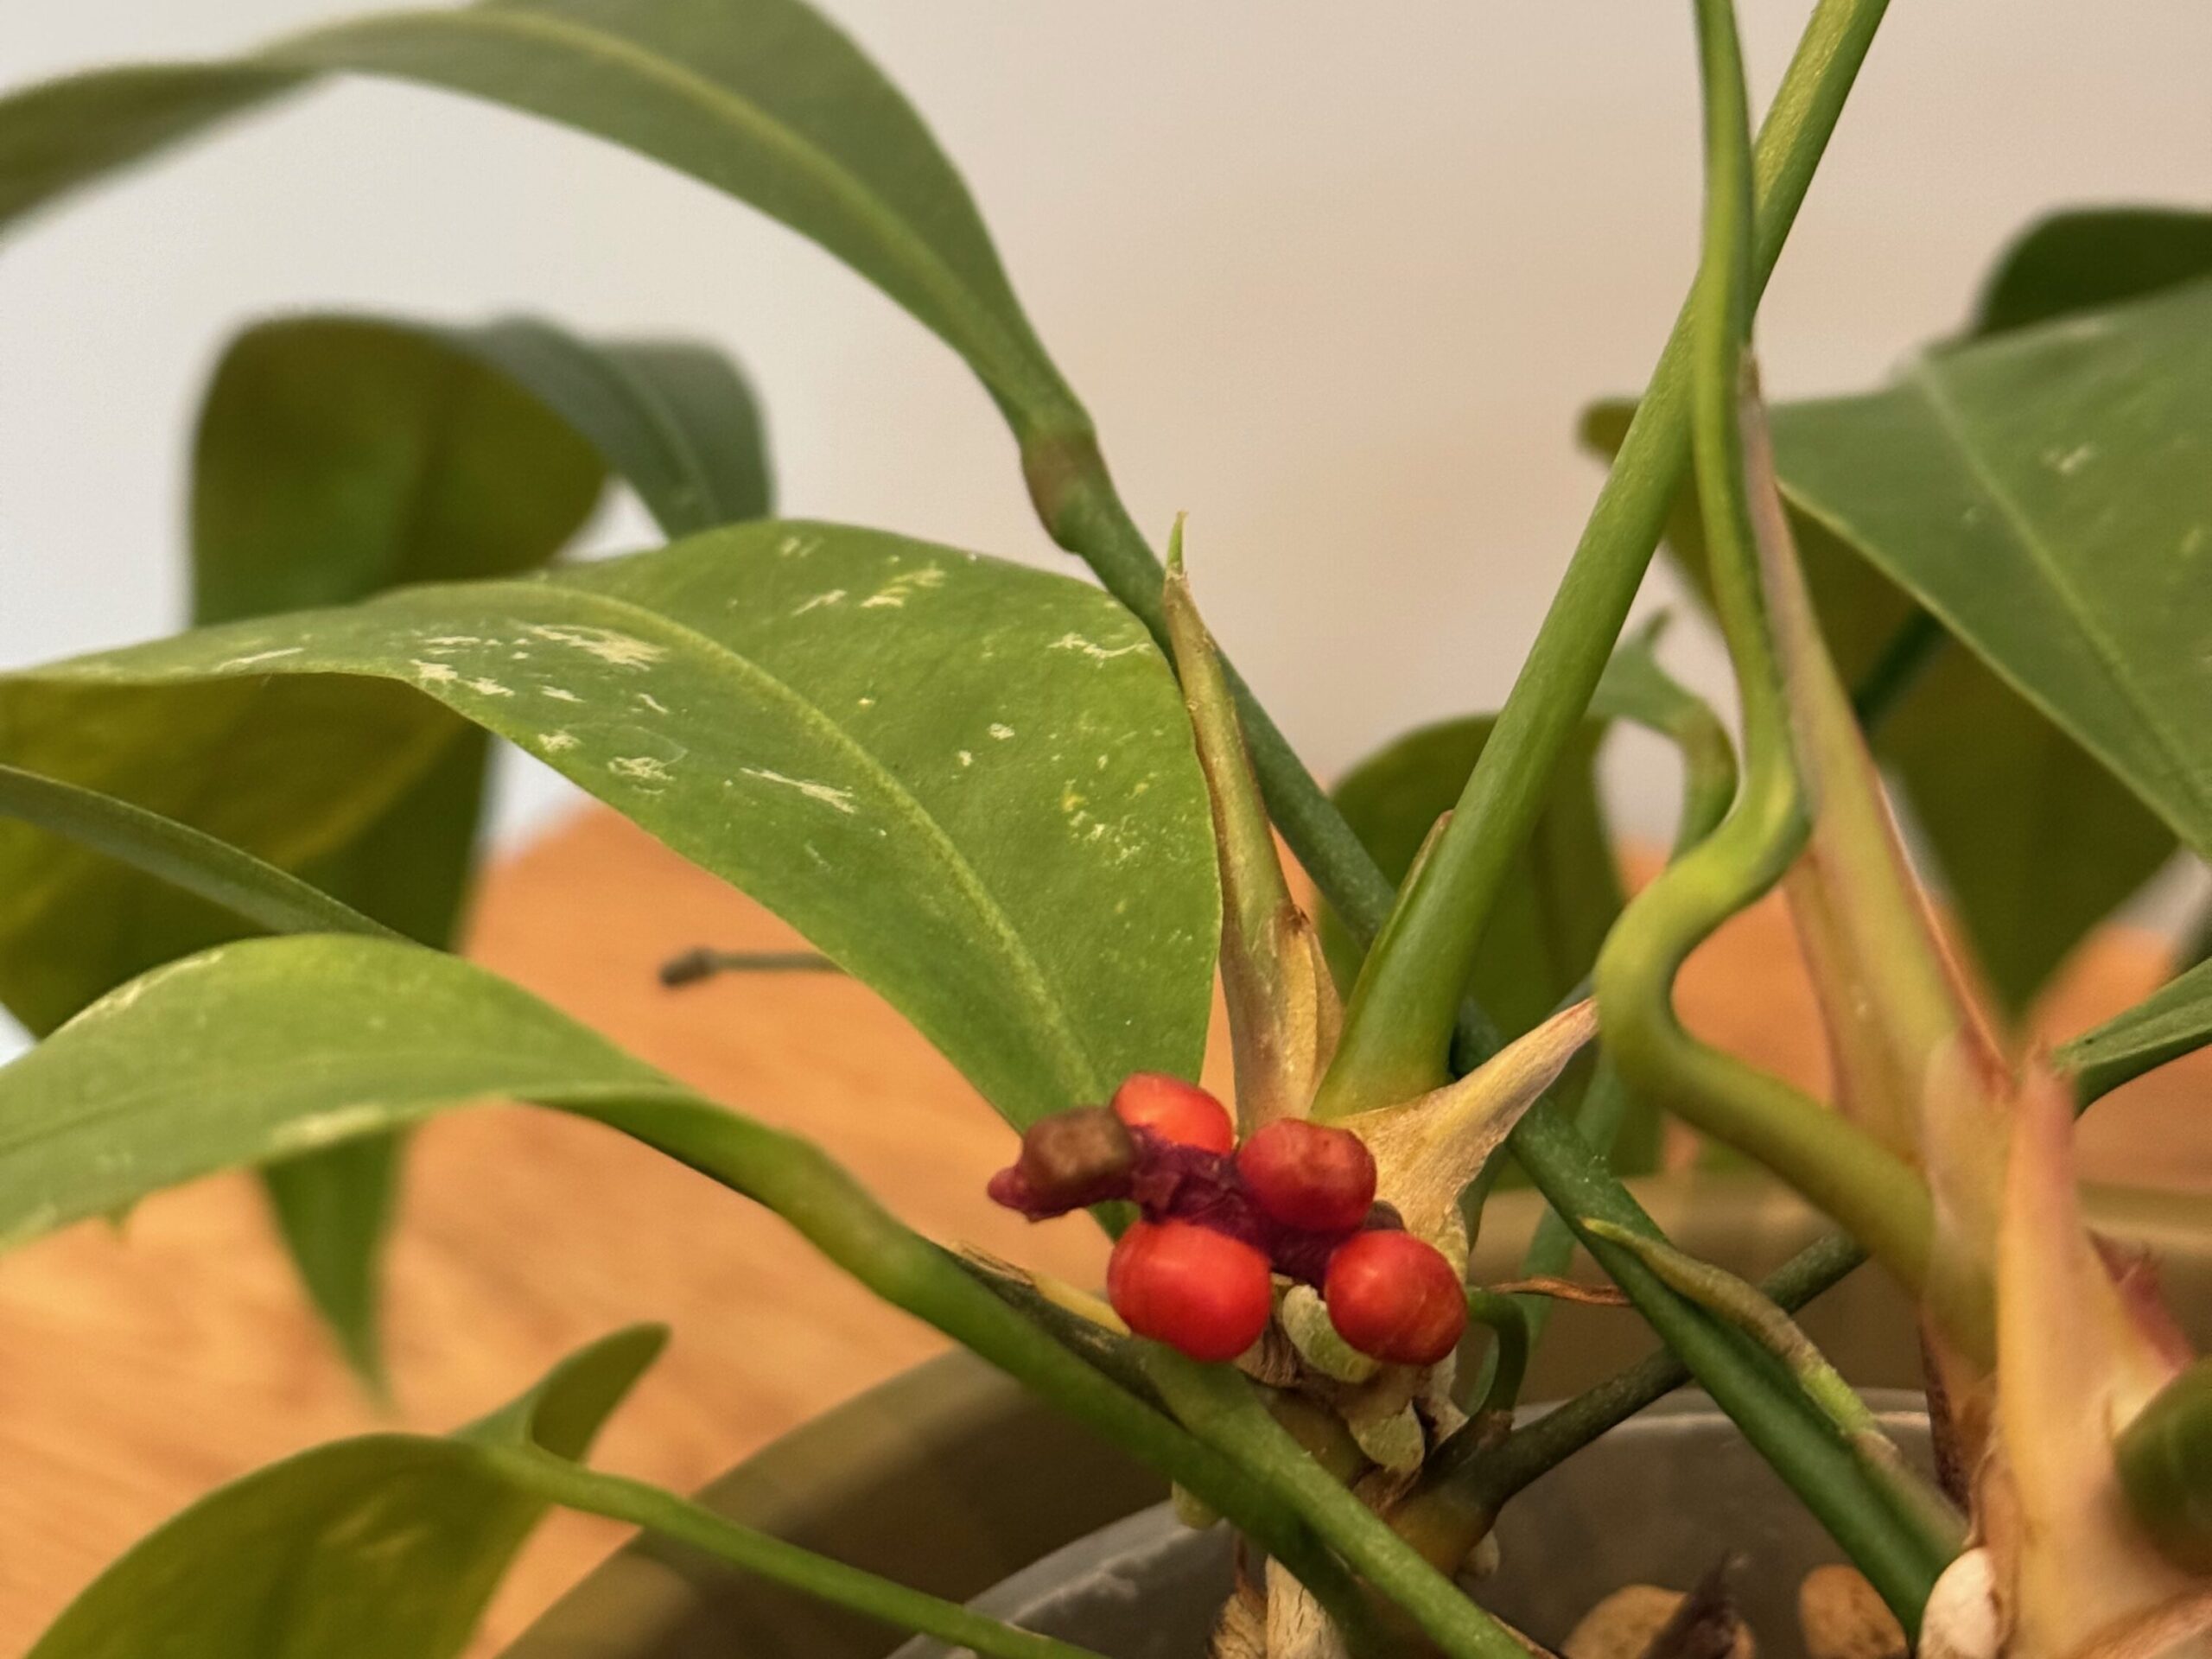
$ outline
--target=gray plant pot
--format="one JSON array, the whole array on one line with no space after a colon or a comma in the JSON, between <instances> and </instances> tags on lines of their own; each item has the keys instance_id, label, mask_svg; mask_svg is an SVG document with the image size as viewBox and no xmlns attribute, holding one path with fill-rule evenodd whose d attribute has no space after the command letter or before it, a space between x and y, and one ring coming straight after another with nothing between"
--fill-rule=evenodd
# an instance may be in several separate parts
<instances>
[{"instance_id":1,"label":"gray plant pot","mask_svg":"<svg viewBox=\"0 0 2212 1659\"><path fill-rule=\"evenodd\" d=\"M1833 1543L1722 1414L1700 1395L1673 1399L1618 1429L1525 1491L1500 1518L1498 1570L1467 1588L1478 1600L1529 1634L1554 1648L1592 1604L1627 1582L1687 1589L1721 1560L1737 1557L1736 1597L1764 1659L1797 1659L1802 1651L1796 1615L1797 1586L1810 1568L1842 1559ZM1221 1529L1193 1534L1164 1504L1136 1514L1064 1548L974 1600L977 1610L1119 1659L1202 1659L1212 1620L1231 1588L1231 1541ZM1876 1397L1886 1427L1912 1457L1926 1457L1928 1424L1916 1396L1888 1390ZM896 1659L972 1659L969 1650L919 1639L897 1649Z\"/></svg>"}]
</instances>

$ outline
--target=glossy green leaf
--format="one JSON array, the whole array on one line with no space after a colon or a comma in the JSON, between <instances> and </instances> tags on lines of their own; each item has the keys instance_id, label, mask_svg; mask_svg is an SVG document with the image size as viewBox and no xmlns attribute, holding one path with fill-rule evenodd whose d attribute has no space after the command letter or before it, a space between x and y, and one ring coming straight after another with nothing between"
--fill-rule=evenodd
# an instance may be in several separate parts
<instances>
[{"instance_id":1,"label":"glossy green leaf","mask_svg":"<svg viewBox=\"0 0 2212 1659\"><path fill-rule=\"evenodd\" d=\"M2192 848L2212 854L2212 679L2202 670L2212 646L2212 288L2199 282L2111 309L2031 327L1921 359L1895 387L1866 397L1795 404L1776 413L1777 451L1790 499L1910 591L2020 692L2126 782Z\"/></svg>"},{"instance_id":2,"label":"glossy green leaf","mask_svg":"<svg viewBox=\"0 0 2212 1659\"><path fill-rule=\"evenodd\" d=\"M634 149L743 200L817 241L875 283L961 353L1000 400L1045 419L1076 406L1028 326L965 187L913 110L843 34L799 0L489 0L476 6L377 16L294 35L237 63L108 69L32 88L0 105L0 223L325 72L363 73L447 88L559 122Z\"/></svg>"},{"instance_id":3,"label":"glossy green leaf","mask_svg":"<svg viewBox=\"0 0 2212 1659\"><path fill-rule=\"evenodd\" d=\"M1515 879L1505 885L1469 988L1510 1039L1541 1023L1586 975L1624 899L1595 781L1594 761L1603 728L1592 723L1576 741L1560 768ZM1454 806L1491 728L1488 716L1474 716L1433 724L1402 736L1354 766L1332 791L1338 806L1388 877L1400 882L1437 819ZM1340 983L1349 984L1358 968L1358 951L1344 928L1325 918L1325 944Z\"/></svg>"},{"instance_id":4,"label":"glossy green leaf","mask_svg":"<svg viewBox=\"0 0 2212 1659\"><path fill-rule=\"evenodd\" d=\"M2023 1008L2075 944L2159 868L2173 850L2174 836L2111 772L1971 652L1944 644L1897 697L1872 737L1873 748L1910 808L1992 989L2008 1009ZM1831 656L1847 684L1862 683L1919 612L1916 601L1824 524L1793 510L1791 528ZM1694 506L1685 496L1669 521L1669 544L1693 578L1702 583L1702 538ZM1609 453L1626 427L1627 405L1607 404L1586 415L1583 432L1594 448ZM1779 456L1788 492L1789 454Z\"/></svg>"},{"instance_id":5,"label":"glossy green leaf","mask_svg":"<svg viewBox=\"0 0 2212 1659\"><path fill-rule=\"evenodd\" d=\"M1129 1070L1194 1068L1202 1051L1219 914L1206 803L1174 681L1141 627L1106 595L1074 581L873 531L772 522L715 531L658 551L532 577L406 589L352 607L239 623L0 679L0 755L35 770L130 795L288 868L299 867L373 817L441 752L444 706L537 755L686 855L760 899L893 1002L1015 1122L1107 1092ZM219 753L233 784L211 797L202 779Z\"/></svg>"},{"instance_id":6,"label":"glossy green leaf","mask_svg":"<svg viewBox=\"0 0 2212 1659\"><path fill-rule=\"evenodd\" d=\"M2206 961L2177 976L2147 999L2056 1050L2053 1064L2073 1075L2078 1097L2086 1103L2138 1076L2212 1043L2212 961Z\"/></svg>"},{"instance_id":7,"label":"glossy green leaf","mask_svg":"<svg viewBox=\"0 0 2212 1659\"><path fill-rule=\"evenodd\" d=\"M83 1592L32 1650L31 1659L442 1659L461 1653L506 1567L549 1503L504 1474L500 1456L526 1450L563 1461L581 1458L606 1418L662 1347L665 1333L656 1326L618 1332L565 1360L520 1400L449 1439L385 1433L340 1442L296 1455L214 1491L141 1541Z\"/></svg>"},{"instance_id":8,"label":"glossy green leaf","mask_svg":"<svg viewBox=\"0 0 2212 1659\"><path fill-rule=\"evenodd\" d=\"M2099 309L2212 275L2212 214L2196 210L2131 207L2075 210L2056 213L2028 229L2005 251L1978 300L1971 337L1988 336L2079 312Z\"/></svg>"}]
</instances>

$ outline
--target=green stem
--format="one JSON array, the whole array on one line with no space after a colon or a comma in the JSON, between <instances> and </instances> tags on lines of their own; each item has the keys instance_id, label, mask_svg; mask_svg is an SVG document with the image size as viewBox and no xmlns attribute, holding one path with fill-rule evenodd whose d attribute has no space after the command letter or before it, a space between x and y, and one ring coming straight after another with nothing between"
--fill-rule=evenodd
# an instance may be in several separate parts
<instances>
[{"instance_id":1,"label":"green stem","mask_svg":"<svg viewBox=\"0 0 2212 1659\"><path fill-rule=\"evenodd\" d=\"M1584 1223L1590 1234L1630 1250L1665 1283L1749 1338L1783 1364L1860 1460L1872 1483L1889 1498L1899 1524L1921 1530L1930 1549L1954 1554L1965 1544L1965 1524L1946 1499L1911 1470L1875 1414L1789 1314L1750 1282L1666 1243L1593 1220Z\"/></svg>"},{"instance_id":2,"label":"green stem","mask_svg":"<svg viewBox=\"0 0 2212 1659\"><path fill-rule=\"evenodd\" d=\"M1535 1333L1525 1302L1548 1300L1541 1297L1516 1298L1475 1287L1467 1287L1466 1299L1470 1320L1486 1326L1493 1335L1488 1383L1474 1416L1478 1421L1510 1416L1517 1403Z\"/></svg>"},{"instance_id":3,"label":"green stem","mask_svg":"<svg viewBox=\"0 0 2212 1659\"><path fill-rule=\"evenodd\" d=\"M1532 828L1551 772L1580 721L1662 529L1687 461L1691 321L1686 306L1648 386L1548 613L1434 855L1402 895L1400 911L1356 986L1322 1110L1332 1115L1410 1096L1432 1085L1443 1067L1456 1004L1502 883ZM1764 288L1886 3L1880 0L1824 0L1815 10L1762 132L1757 159L1753 291Z\"/></svg>"},{"instance_id":4,"label":"green stem","mask_svg":"<svg viewBox=\"0 0 2212 1659\"><path fill-rule=\"evenodd\" d=\"M1628 1250L1584 1233L1581 1242L1750 1441L1830 1532L1910 1629L1915 1629L1927 1595L1949 1559L1897 1525L1885 1500L1869 1484L1859 1465L1826 1428L1795 1388L1780 1382L1762 1355L1667 1287ZM1530 1114L1516 1132L1524 1166L1552 1207L1570 1217L1592 1216L1647 1236L1660 1236L1647 1216L1580 1143L1572 1124Z\"/></svg>"},{"instance_id":5,"label":"green stem","mask_svg":"<svg viewBox=\"0 0 2212 1659\"><path fill-rule=\"evenodd\" d=\"M677 1495L635 1480L590 1470L536 1448L484 1447L480 1453L514 1487L564 1508L622 1522L703 1552L758 1577L898 1629L924 1634L992 1659L1101 1659L1094 1651L1007 1624L736 1523Z\"/></svg>"},{"instance_id":6,"label":"green stem","mask_svg":"<svg viewBox=\"0 0 2212 1659\"><path fill-rule=\"evenodd\" d=\"M828 1258L880 1298L944 1332L1062 1410L1203 1499L1296 1573L1332 1615L1356 1628L1363 1618L1363 1602L1356 1584L1299 1517L1291 1498L1202 1441L1053 1340L968 1274L944 1252L887 1214L849 1174L811 1144L736 1116L704 1113L696 1105L638 1103L594 1108L592 1115L776 1211Z\"/></svg>"},{"instance_id":7,"label":"green stem","mask_svg":"<svg viewBox=\"0 0 2212 1659\"><path fill-rule=\"evenodd\" d=\"M1745 782L1727 816L1711 836L1674 863L1631 902L1607 938L1594 976L1607 1048L1634 1091L1764 1163L1847 1227L1916 1288L1925 1268L1933 1223L1926 1192L1912 1168L1865 1131L1790 1086L1688 1036L1673 1009L1673 985L1682 963L1716 928L1780 880L1810 836L1811 817L1797 766L1781 664L1763 591L1760 537L1783 532L1754 522L1748 445L1764 436L1747 353L1754 286L1750 246L1752 187L1746 104L1732 16L1724 6L1700 0L1698 11L1707 98L1707 206L1703 257L1693 304L1694 469L1715 600L1743 705Z\"/></svg>"},{"instance_id":8,"label":"green stem","mask_svg":"<svg viewBox=\"0 0 2212 1659\"><path fill-rule=\"evenodd\" d=\"M1200 1364L1156 1344L1147 1356L1155 1382L1179 1418L1200 1440L1265 1479L1338 1554L1404 1613L1450 1659L1527 1659L1526 1650L1497 1620L1471 1600L1355 1495L1319 1465L1261 1405L1245 1378L1229 1366Z\"/></svg>"},{"instance_id":9,"label":"green stem","mask_svg":"<svg viewBox=\"0 0 2212 1659\"><path fill-rule=\"evenodd\" d=\"M1523 793L1519 779L1547 778L1580 721L1659 538L1689 455L1686 401L1689 326L1686 307L1669 339L1524 670L1468 789L1484 836L1518 848L1530 827L1493 817L1505 802ZM1763 125L1757 153L1757 270L1762 286L1774 267L1886 8L1887 0L1818 0ZM1085 560L1108 589L1165 641L1160 566L1121 502L1090 430L1020 431L1025 470L1041 521L1058 542ZM1357 933L1370 938L1391 906L1395 891L1276 726L1232 670L1231 684L1271 814L1307 873ZM1546 698L1561 705L1544 720Z\"/></svg>"},{"instance_id":10,"label":"green stem","mask_svg":"<svg viewBox=\"0 0 2212 1659\"><path fill-rule=\"evenodd\" d=\"M1496 1449L1485 1452L1470 1444L1462 1451L1447 1443L1424 1479L1464 1487L1464 1505L1490 1516L1530 1482L1694 1377L1678 1354L1663 1347L1519 1429ZM1760 1285L1761 1294L1786 1311L1795 1311L1838 1283L1866 1261L1866 1253L1842 1234L1830 1234L1800 1252Z\"/></svg>"}]
</instances>

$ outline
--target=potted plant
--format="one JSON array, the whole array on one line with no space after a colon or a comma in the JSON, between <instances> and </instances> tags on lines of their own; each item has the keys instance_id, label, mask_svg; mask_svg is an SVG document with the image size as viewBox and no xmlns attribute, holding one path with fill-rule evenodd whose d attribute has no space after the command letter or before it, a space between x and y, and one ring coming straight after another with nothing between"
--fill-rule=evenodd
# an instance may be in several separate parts
<instances>
[{"instance_id":1,"label":"potted plant","mask_svg":"<svg viewBox=\"0 0 2212 1659\"><path fill-rule=\"evenodd\" d=\"M226 357L198 437L193 630L0 682L8 909L0 995L45 1040L0 1075L0 1236L18 1242L222 1166L261 1167L307 1288L360 1370L375 1377L375 1255L407 1128L470 1100L504 1096L606 1123L779 1212L810 1246L1175 1486L1183 1519L1237 1541L1209 1640L1219 1655L1521 1654L1479 1579L1524 1487L1692 1378L1856 1569L1848 1594L1925 1652L2044 1659L2196 1648L2212 1623L2212 1462L2205 1377L2136 1259L2089 1231L2073 1166L2074 1114L2121 1082L2212 1038L2212 969L2053 1053L2006 1038L2005 1020L2067 948L2174 847L2212 848L2212 238L2190 214L2067 215L2011 250L1972 329L1868 396L1766 410L1751 363L1751 314L1882 13L1880 0L1822 0L1755 144L1728 0L1696 3L1707 187L1699 279L1639 404L1592 417L1612 472L1513 693L1492 721L1399 747L1330 798L1219 656L1170 532L1165 566L1119 502L1088 416L1027 323L965 189L914 113L847 40L796 0L494 0L318 29L235 61L100 70L0 102L0 219L330 73L390 74L501 102L625 143L757 206L846 259L964 357L1007 416L1040 520L1104 588L871 530L772 519L757 418L741 378L696 347L589 343L537 322L461 330L341 318L267 324ZM917 1236L812 1146L685 1088L443 946L465 882L488 734L518 745L783 916L899 1008L1021 1133L991 1196L1041 1222L1086 1210L1118 1239L1103 1295ZM446 1439L383 1433L312 1452L221 1490L145 1540L83 1594L35 1653L456 1653L505 1560L548 1505L609 1516L852 1612L988 1654L1065 1659L1084 1649L862 1571L583 1461L592 1437L660 1340L632 1330L578 1353L506 1408ZM1701 1043L1674 1014L1676 971L1715 926L1778 885L1796 914L1833 1047L1837 1110ZM1623 1185L1670 1121L1772 1172L1840 1227L1755 1286L1670 1243ZM1913 1299L1928 1353L1939 1476L1925 1475L1789 1317L1869 1255ZM1680 745L1687 787L1672 861L1630 901L1569 872L1593 721L1648 724ZM1666 1351L1537 1418L1516 1414L1521 1378L1579 1241ZM1738 740L1622 625L1666 531L1725 636L1743 707ZM544 569L609 474L634 487L671 540L649 553ZM1551 1208L1511 1282L1467 1271L1485 1196L1515 1166ZM1894 830L1877 754L1915 806L1977 960L1954 959ZM1218 971L1236 1044L1232 1104L1191 1083ZM2004 852L2039 878L2031 916L1986 861L1992 824L2041 810L2047 834ZM1642 1633L1669 1654L1733 1635L1718 1588ZM1279 833L1327 900L1336 963L1278 862ZM1668 1524L1625 1513L1586 1518L1608 1534Z\"/></svg>"}]
</instances>

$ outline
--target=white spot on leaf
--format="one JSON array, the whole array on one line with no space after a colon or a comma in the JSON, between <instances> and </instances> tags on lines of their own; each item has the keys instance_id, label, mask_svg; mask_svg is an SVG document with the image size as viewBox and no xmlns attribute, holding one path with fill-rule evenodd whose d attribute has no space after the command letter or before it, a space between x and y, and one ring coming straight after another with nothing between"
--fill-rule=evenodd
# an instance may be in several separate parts
<instances>
[{"instance_id":1,"label":"white spot on leaf","mask_svg":"<svg viewBox=\"0 0 2212 1659\"><path fill-rule=\"evenodd\" d=\"M665 648L618 631L584 625L531 625L527 631L539 639L580 650L610 665L623 668L640 668L664 659L668 653Z\"/></svg>"},{"instance_id":2,"label":"white spot on leaf","mask_svg":"<svg viewBox=\"0 0 2212 1659\"><path fill-rule=\"evenodd\" d=\"M272 649L231 658L215 666L218 672L250 666L299 654L304 650L303 646L295 645L288 647Z\"/></svg>"},{"instance_id":3,"label":"white spot on leaf","mask_svg":"<svg viewBox=\"0 0 2212 1659\"><path fill-rule=\"evenodd\" d=\"M857 811L849 790L817 781L797 779L771 769L748 766L741 769L744 774L779 786L791 789L808 798L829 806L842 814L852 815Z\"/></svg>"}]
</instances>

